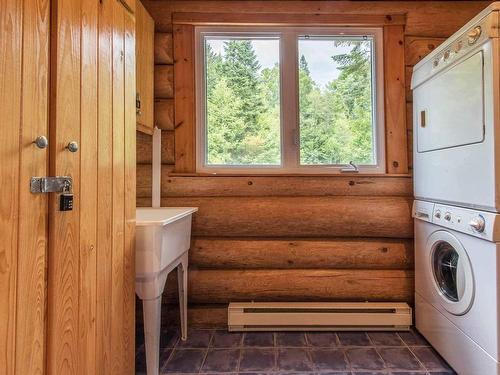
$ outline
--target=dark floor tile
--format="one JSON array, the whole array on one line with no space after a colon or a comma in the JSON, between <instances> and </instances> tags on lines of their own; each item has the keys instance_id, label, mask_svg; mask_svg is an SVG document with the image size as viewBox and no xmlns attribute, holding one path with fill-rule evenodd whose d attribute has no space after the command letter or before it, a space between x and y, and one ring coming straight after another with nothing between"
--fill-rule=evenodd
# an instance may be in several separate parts
<instances>
[{"instance_id":1,"label":"dark floor tile","mask_svg":"<svg viewBox=\"0 0 500 375\"><path fill-rule=\"evenodd\" d=\"M353 370L383 370L385 367L384 363L380 356L375 349L371 348L350 348L346 350L347 358Z\"/></svg>"},{"instance_id":2,"label":"dark floor tile","mask_svg":"<svg viewBox=\"0 0 500 375\"><path fill-rule=\"evenodd\" d=\"M387 368L394 370L424 370L418 361L412 353L405 347L400 348L379 348L377 349L386 364Z\"/></svg>"},{"instance_id":3,"label":"dark floor tile","mask_svg":"<svg viewBox=\"0 0 500 375\"><path fill-rule=\"evenodd\" d=\"M313 371L313 366L306 349L298 348L279 348L277 354L277 365L278 371L287 371L287 375L289 371Z\"/></svg>"},{"instance_id":4,"label":"dark floor tile","mask_svg":"<svg viewBox=\"0 0 500 375\"><path fill-rule=\"evenodd\" d=\"M338 349L311 349L310 353L313 364L316 370L322 371L326 371L347 370L349 367L345 356L343 351Z\"/></svg>"},{"instance_id":5,"label":"dark floor tile","mask_svg":"<svg viewBox=\"0 0 500 375\"><path fill-rule=\"evenodd\" d=\"M401 339L396 332L369 332L368 335L373 345L380 346L403 346L404 342Z\"/></svg>"},{"instance_id":6,"label":"dark floor tile","mask_svg":"<svg viewBox=\"0 0 500 375\"><path fill-rule=\"evenodd\" d=\"M338 346L338 342L337 335L332 332L307 332L306 335L307 342L309 346L318 347L333 347Z\"/></svg>"},{"instance_id":7,"label":"dark floor tile","mask_svg":"<svg viewBox=\"0 0 500 375\"><path fill-rule=\"evenodd\" d=\"M247 347L274 347L274 334L271 332L245 332L243 340L243 345Z\"/></svg>"},{"instance_id":8,"label":"dark floor tile","mask_svg":"<svg viewBox=\"0 0 500 375\"><path fill-rule=\"evenodd\" d=\"M237 371L238 367L238 363L240 355L240 349L210 349L207 355L204 363L202 367L201 372L206 373L215 373L232 372Z\"/></svg>"},{"instance_id":9,"label":"dark floor tile","mask_svg":"<svg viewBox=\"0 0 500 375\"><path fill-rule=\"evenodd\" d=\"M178 340L177 347L182 348L208 348L212 335L213 331L209 330L188 330L187 340L183 341L184 340Z\"/></svg>"},{"instance_id":10,"label":"dark floor tile","mask_svg":"<svg viewBox=\"0 0 500 375\"><path fill-rule=\"evenodd\" d=\"M240 372L265 371L273 371L275 367L275 353L274 349L242 349L241 353L240 366Z\"/></svg>"},{"instance_id":11,"label":"dark floor tile","mask_svg":"<svg viewBox=\"0 0 500 375\"><path fill-rule=\"evenodd\" d=\"M301 332L279 332L275 334L276 338L276 345L282 347L304 347L308 344L306 344L305 334Z\"/></svg>"},{"instance_id":12,"label":"dark floor tile","mask_svg":"<svg viewBox=\"0 0 500 375\"><path fill-rule=\"evenodd\" d=\"M416 331L412 330L405 332L398 332L398 334L407 346L429 346L431 345L425 340L425 338Z\"/></svg>"},{"instance_id":13,"label":"dark floor tile","mask_svg":"<svg viewBox=\"0 0 500 375\"><path fill-rule=\"evenodd\" d=\"M159 369L163 368L170 357L173 351L173 349L172 348L168 348L166 349L160 350L159 365Z\"/></svg>"},{"instance_id":14,"label":"dark floor tile","mask_svg":"<svg viewBox=\"0 0 500 375\"><path fill-rule=\"evenodd\" d=\"M243 334L235 332L230 332L223 330L218 330L214 332L213 337L211 344L212 347L223 348L231 348L240 347L242 343Z\"/></svg>"},{"instance_id":15,"label":"dark floor tile","mask_svg":"<svg viewBox=\"0 0 500 375\"><path fill-rule=\"evenodd\" d=\"M206 354L206 350L200 349L175 349L170 358L162 369L162 373L189 373L198 372L202 364Z\"/></svg>"},{"instance_id":16,"label":"dark floor tile","mask_svg":"<svg viewBox=\"0 0 500 375\"><path fill-rule=\"evenodd\" d=\"M145 373L146 371L146 362L145 351L142 349L136 353L135 362L136 373Z\"/></svg>"},{"instance_id":17,"label":"dark floor tile","mask_svg":"<svg viewBox=\"0 0 500 375\"><path fill-rule=\"evenodd\" d=\"M425 367L427 370L434 371L447 371L452 370L445 361L440 356L435 350L429 347L414 347L410 349Z\"/></svg>"},{"instance_id":18,"label":"dark floor tile","mask_svg":"<svg viewBox=\"0 0 500 375\"><path fill-rule=\"evenodd\" d=\"M162 329L161 333L160 334L160 348L174 348L177 343L179 339L179 334L177 330L173 329Z\"/></svg>"},{"instance_id":19,"label":"dark floor tile","mask_svg":"<svg viewBox=\"0 0 500 375\"><path fill-rule=\"evenodd\" d=\"M386 372L376 371L356 371L351 374L356 375L387 375L387 373ZM419 374L422 375L426 375L424 374Z\"/></svg>"},{"instance_id":20,"label":"dark floor tile","mask_svg":"<svg viewBox=\"0 0 500 375\"><path fill-rule=\"evenodd\" d=\"M423 371L393 371L389 373L392 375L425 375L429 374L425 371L421 370ZM433 372L432 375L435 375ZM449 375L448 373L447 375Z\"/></svg>"},{"instance_id":21,"label":"dark floor tile","mask_svg":"<svg viewBox=\"0 0 500 375\"><path fill-rule=\"evenodd\" d=\"M364 332L340 332L337 334L341 345L346 346L367 346L371 345L371 343L366 333Z\"/></svg>"}]
</instances>

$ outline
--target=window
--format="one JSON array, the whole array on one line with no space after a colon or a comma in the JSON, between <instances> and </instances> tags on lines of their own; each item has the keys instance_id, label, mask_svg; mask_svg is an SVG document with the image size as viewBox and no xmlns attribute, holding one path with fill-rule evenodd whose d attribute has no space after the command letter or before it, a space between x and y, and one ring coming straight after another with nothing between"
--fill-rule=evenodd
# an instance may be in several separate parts
<instances>
[{"instance_id":1,"label":"window","mask_svg":"<svg viewBox=\"0 0 500 375\"><path fill-rule=\"evenodd\" d=\"M286 28L260 28L198 27L196 31L197 141L197 171L213 173L339 173L357 171L370 173L385 173L382 58L382 29Z\"/></svg>"}]
</instances>

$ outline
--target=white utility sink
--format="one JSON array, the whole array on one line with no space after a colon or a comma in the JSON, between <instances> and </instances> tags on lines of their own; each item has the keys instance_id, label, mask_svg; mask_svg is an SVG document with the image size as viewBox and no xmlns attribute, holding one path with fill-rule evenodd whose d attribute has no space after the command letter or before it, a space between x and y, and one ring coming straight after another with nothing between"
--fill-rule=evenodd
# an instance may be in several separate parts
<instances>
[{"instance_id":1,"label":"white utility sink","mask_svg":"<svg viewBox=\"0 0 500 375\"><path fill-rule=\"evenodd\" d=\"M147 375L157 375L159 371L159 343L161 324L161 299L168 273L177 268L178 274L179 297L181 320L181 336L184 341L187 335L187 289L188 267L188 252L190 245L192 214L199 209L192 207L184 208L176 207L162 208L136 208L136 293L143 303L144 324L147 370Z\"/></svg>"}]
</instances>

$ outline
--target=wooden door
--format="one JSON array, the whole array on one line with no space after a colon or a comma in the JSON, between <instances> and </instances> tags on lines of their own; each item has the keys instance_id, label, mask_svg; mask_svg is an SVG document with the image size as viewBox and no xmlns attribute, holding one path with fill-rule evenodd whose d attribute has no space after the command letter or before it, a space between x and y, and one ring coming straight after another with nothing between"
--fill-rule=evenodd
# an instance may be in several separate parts
<instances>
[{"instance_id":1,"label":"wooden door","mask_svg":"<svg viewBox=\"0 0 500 375\"><path fill-rule=\"evenodd\" d=\"M140 1L136 4L136 64L137 90L137 98L141 104L137 111L137 130L149 134L153 134L154 124L154 39L155 38L154 31L155 28L154 21Z\"/></svg>"},{"instance_id":2,"label":"wooden door","mask_svg":"<svg viewBox=\"0 0 500 375\"><path fill-rule=\"evenodd\" d=\"M116 0L52 0L50 137L52 144L50 156L50 175L71 175L73 179L74 209L68 212L59 211L58 195L51 196L49 207L48 310L47 319L47 374L134 374L134 328L135 304L134 281L135 172L135 23L131 8ZM72 153L65 147L72 141L79 143L79 151Z\"/></svg>"},{"instance_id":3,"label":"wooden door","mask_svg":"<svg viewBox=\"0 0 500 375\"><path fill-rule=\"evenodd\" d=\"M2 192L0 196L0 374L40 374L44 372L46 301L47 231L47 195L30 194L30 176L47 176L47 149L39 149L32 142L37 136L48 135L49 18L49 0L2 0L0 4L0 109L1 116L0 146L0 178Z\"/></svg>"}]
</instances>

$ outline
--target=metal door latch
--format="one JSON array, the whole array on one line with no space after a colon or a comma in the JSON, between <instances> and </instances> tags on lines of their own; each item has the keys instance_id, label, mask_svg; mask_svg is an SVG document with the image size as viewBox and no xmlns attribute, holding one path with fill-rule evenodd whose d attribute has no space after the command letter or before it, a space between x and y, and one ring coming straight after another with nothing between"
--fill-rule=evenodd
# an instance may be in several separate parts
<instances>
[{"instance_id":1,"label":"metal door latch","mask_svg":"<svg viewBox=\"0 0 500 375\"><path fill-rule=\"evenodd\" d=\"M72 177L68 176L58 176L54 177L31 177L30 188L31 193L45 193L56 192L56 193L72 191Z\"/></svg>"}]
</instances>

